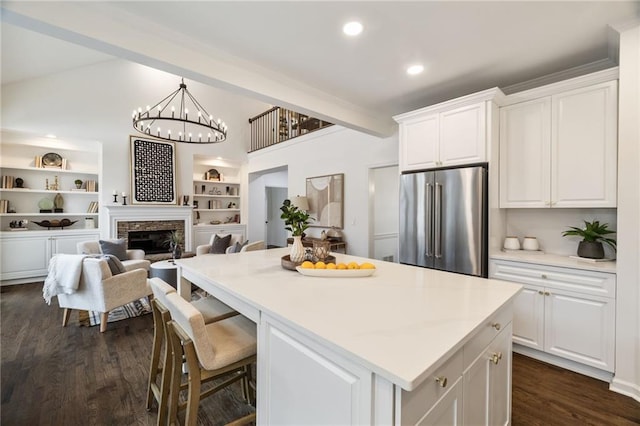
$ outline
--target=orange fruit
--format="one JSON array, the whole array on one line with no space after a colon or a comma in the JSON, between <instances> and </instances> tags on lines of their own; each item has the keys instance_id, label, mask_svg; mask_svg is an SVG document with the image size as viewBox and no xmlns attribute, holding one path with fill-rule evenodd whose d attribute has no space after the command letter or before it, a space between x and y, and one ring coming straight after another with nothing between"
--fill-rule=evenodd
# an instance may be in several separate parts
<instances>
[{"instance_id":1,"label":"orange fruit","mask_svg":"<svg viewBox=\"0 0 640 426\"><path fill-rule=\"evenodd\" d=\"M350 262L347 266L348 269L359 269L359 266L357 262Z\"/></svg>"},{"instance_id":2,"label":"orange fruit","mask_svg":"<svg viewBox=\"0 0 640 426\"><path fill-rule=\"evenodd\" d=\"M365 263L360 264L360 269L376 269L375 265L371 263L367 262L363 262Z\"/></svg>"},{"instance_id":3,"label":"orange fruit","mask_svg":"<svg viewBox=\"0 0 640 426\"><path fill-rule=\"evenodd\" d=\"M304 261L300 266L305 269L312 269L314 268L314 264L312 262L308 261Z\"/></svg>"},{"instance_id":4,"label":"orange fruit","mask_svg":"<svg viewBox=\"0 0 640 426\"><path fill-rule=\"evenodd\" d=\"M315 264L315 269L326 269L326 264L324 262L320 261Z\"/></svg>"},{"instance_id":5,"label":"orange fruit","mask_svg":"<svg viewBox=\"0 0 640 426\"><path fill-rule=\"evenodd\" d=\"M326 265L326 269L328 269L335 270L337 267L335 263L329 263L327 264Z\"/></svg>"},{"instance_id":6,"label":"orange fruit","mask_svg":"<svg viewBox=\"0 0 640 426\"><path fill-rule=\"evenodd\" d=\"M347 269L347 265L343 263L338 263L336 267L336 269L343 270Z\"/></svg>"}]
</instances>

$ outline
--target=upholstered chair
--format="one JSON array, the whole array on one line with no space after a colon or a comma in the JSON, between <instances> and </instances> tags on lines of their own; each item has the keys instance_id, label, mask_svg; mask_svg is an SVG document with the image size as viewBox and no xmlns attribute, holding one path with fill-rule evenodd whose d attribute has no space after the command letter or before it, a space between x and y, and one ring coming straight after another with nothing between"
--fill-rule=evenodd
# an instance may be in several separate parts
<instances>
[{"instance_id":1,"label":"upholstered chair","mask_svg":"<svg viewBox=\"0 0 640 426\"><path fill-rule=\"evenodd\" d=\"M231 246L226 249L226 254L235 253L240 253L244 252L262 250L266 249L265 241L260 240L254 242L246 243L242 245L239 251L234 251L235 246Z\"/></svg>"},{"instance_id":2,"label":"upholstered chair","mask_svg":"<svg viewBox=\"0 0 640 426\"><path fill-rule=\"evenodd\" d=\"M145 259L145 253L143 250L135 249L126 249L126 259L120 259L126 270L129 271L140 268L149 271L151 262ZM103 254L99 241L86 241L77 243L77 254L86 254L88 255ZM104 240L111 242L115 242L118 240Z\"/></svg>"},{"instance_id":3,"label":"upholstered chair","mask_svg":"<svg viewBox=\"0 0 640 426\"><path fill-rule=\"evenodd\" d=\"M63 321L62 326L67 325L72 309L99 312L101 317L100 332L104 332L107 327L108 312L113 309L152 294L152 290L147 282L147 271L143 269L137 269L114 275L105 259L87 257L82 262L82 270L77 290L70 294L58 294L59 307L64 308Z\"/></svg>"},{"instance_id":4,"label":"upholstered chair","mask_svg":"<svg viewBox=\"0 0 640 426\"><path fill-rule=\"evenodd\" d=\"M178 412L183 406L186 410L185 425L196 425L198 408L200 400L241 379L242 388L250 403L255 403L254 393L249 385L251 381L251 366L256 360L256 324L240 315L205 325L203 315L192 305L176 293L171 293L166 296L166 302L172 319L169 323L169 337L172 350L172 367L169 412L169 422L176 420ZM187 362L187 404L179 404L183 359ZM201 384L219 378L214 387L202 391ZM255 420L255 413L242 419L243 421Z\"/></svg>"},{"instance_id":5,"label":"upholstered chair","mask_svg":"<svg viewBox=\"0 0 640 426\"><path fill-rule=\"evenodd\" d=\"M214 245L214 241L217 234L213 233L208 244L200 245L196 247L196 255L201 255L210 253L210 248ZM244 238L243 234L233 234L232 232L228 246L223 248L218 254L223 254L228 248L233 246L237 243L243 244ZM224 235L218 235L222 237L230 234L226 234Z\"/></svg>"},{"instance_id":6,"label":"upholstered chair","mask_svg":"<svg viewBox=\"0 0 640 426\"><path fill-rule=\"evenodd\" d=\"M169 293L176 293L175 288L158 278L151 278L149 282L154 295L152 303L154 322L154 340L152 348L150 370L147 395L147 410L151 410L154 400L158 402L158 424L166 424L171 371L170 352L167 323L171 318L169 311L166 307L167 303L166 298ZM202 313L206 323L212 323L240 314L228 306L212 296L208 296L190 303Z\"/></svg>"}]
</instances>

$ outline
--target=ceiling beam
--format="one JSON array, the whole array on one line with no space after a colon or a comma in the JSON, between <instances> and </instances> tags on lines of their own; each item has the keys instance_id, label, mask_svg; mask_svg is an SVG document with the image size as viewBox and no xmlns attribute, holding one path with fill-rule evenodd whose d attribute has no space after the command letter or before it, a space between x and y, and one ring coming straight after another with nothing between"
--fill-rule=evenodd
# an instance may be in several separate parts
<instances>
[{"instance_id":1,"label":"ceiling beam","mask_svg":"<svg viewBox=\"0 0 640 426\"><path fill-rule=\"evenodd\" d=\"M158 26L139 17L135 17L106 3L88 2L11 2L2 2L2 20L21 27L173 74L195 81L271 104L287 108L356 130L382 137L390 136L396 130L396 124L390 116L383 116L378 112L365 109L271 70L261 69L257 66L222 52L216 52L195 40L190 40L168 28Z\"/></svg>"}]
</instances>

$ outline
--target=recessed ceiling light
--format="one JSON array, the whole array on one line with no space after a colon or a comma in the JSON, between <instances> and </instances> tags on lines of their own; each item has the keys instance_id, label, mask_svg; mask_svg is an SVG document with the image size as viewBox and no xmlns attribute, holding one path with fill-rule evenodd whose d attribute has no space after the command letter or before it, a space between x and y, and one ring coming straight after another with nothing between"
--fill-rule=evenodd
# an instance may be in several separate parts
<instances>
[{"instance_id":1,"label":"recessed ceiling light","mask_svg":"<svg viewBox=\"0 0 640 426\"><path fill-rule=\"evenodd\" d=\"M410 75L416 75L421 73L425 70L424 69L423 65L417 64L418 65L413 65L407 68L407 73Z\"/></svg>"},{"instance_id":2,"label":"recessed ceiling light","mask_svg":"<svg viewBox=\"0 0 640 426\"><path fill-rule=\"evenodd\" d=\"M49 138L55 139L58 137L54 134L46 134L46 137Z\"/></svg>"},{"instance_id":3,"label":"recessed ceiling light","mask_svg":"<svg viewBox=\"0 0 640 426\"><path fill-rule=\"evenodd\" d=\"M343 27L343 31L346 35L353 36L359 35L362 31L363 29L363 25L359 22L355 21L354 21L346 23Z\"/></svg>"}]
</instances>

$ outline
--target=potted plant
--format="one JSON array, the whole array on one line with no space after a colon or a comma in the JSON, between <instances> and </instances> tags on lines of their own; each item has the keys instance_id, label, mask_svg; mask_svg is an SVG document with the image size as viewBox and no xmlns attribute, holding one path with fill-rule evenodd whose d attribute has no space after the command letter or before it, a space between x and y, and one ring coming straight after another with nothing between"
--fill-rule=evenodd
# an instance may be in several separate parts
<instances>
[{"instance_id":1,"label":"potted plant","mask_svg":"<svg viewBox=\"0 0 640 426\"><path fill-rule=\"evenodd\" d=\"M78 179L77 178L74 182L77 189L80 189L82 185L82 180Z\"/></svg>"},{"instance_id":2,"label":"potted plant","mask_svg":"<svg viewBox=\"0 0 640 426\"><path fill-rule=\"evenodd\" d=\"M603 243L608 244L615 252L617 248L615 240L605 236L616 232L608 229L608 224L601 224L595 219L593 222L584 221L585 228L572 227L568 230L563 232L562 236L578 236L583 238L578 247L577 255L585 258L600 259L604 258L604 250Z\"/></svg>"},{"instance_id":3,"label":"potted plant","mask_svg":"<svg viewBox=\"0 0 640 426\"><path fill-rule=\"evenodd\" d=\"M171 231L168 236L164 242L165 245L168 245L171 251L173 260L181 258L182 252L181 246L183 237L181 232L177 231Z\"/></svg>"},{"instance_id":4,"label":"potted plant","mask_svg":"<svg viewBox=\"0 0 640 426\"><path fill-rule=\"evenodd\" d=\"M307 212L299 209L297 206L293 205L289 199L285 199L280 209L282 211L281 218L285 223L285 229L291 232L294 240L291 250L290 259L293 262L302 262L304 259L305 253L303 245L301 240L305 230L309 227L310 220L313 220Z\"/></svg>"}]
</instances>

